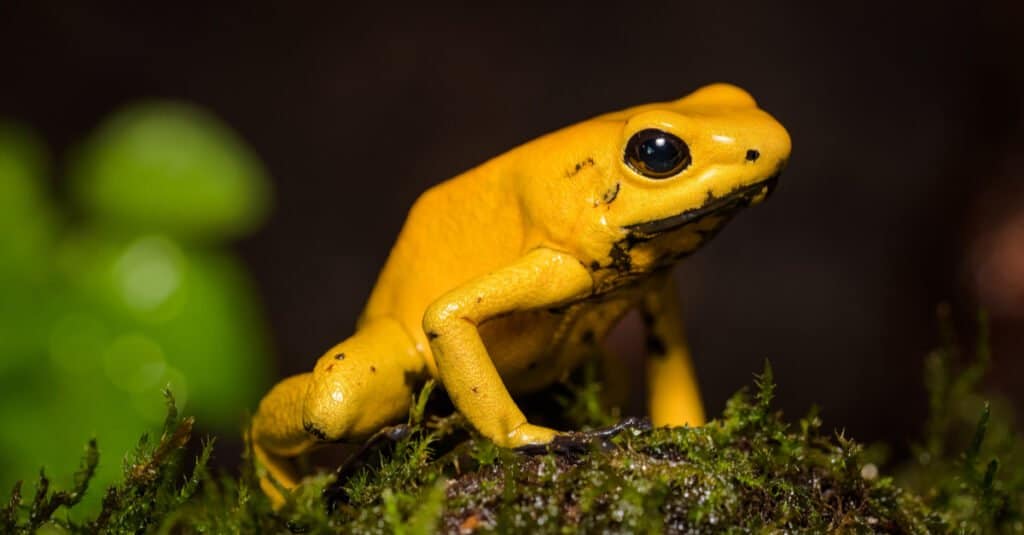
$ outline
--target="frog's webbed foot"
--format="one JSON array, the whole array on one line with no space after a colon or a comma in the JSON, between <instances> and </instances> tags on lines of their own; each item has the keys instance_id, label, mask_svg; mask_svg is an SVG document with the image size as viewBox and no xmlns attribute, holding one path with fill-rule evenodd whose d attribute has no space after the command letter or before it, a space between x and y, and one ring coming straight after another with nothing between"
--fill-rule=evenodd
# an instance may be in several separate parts
<instances>
[{"instance_id":1,"label":"frog's webbed foot","mask_svg":"<svg viewBox=\"0 0 1024 535\"><path fill-rule=\"evenodd\" d=\"M611 426L590 431L577 431L560 434L547 444L532 444L516 448L515 451L531 455L553 453L561 455L580 454L589 451L593 444L597 443L603 448L611 448L610 439L625 430L646 431L652 428L649 418L629 417Z\"/></svg>"},{"instance_id":2,"label":"frog's webbed foot","mask_svg":"<svg viewBox=\"0 0 1024 535\"><path fill-rule=\"evenodd\" d=\"M339 503L348 503L348 496L343 486L347 480L356 470L364 465L364 460L369 453L391 444L394 444L410 435L415 430L414 426L405 424L399 424L382 428L365 441L362 446L346 459L335 471L334 480L323 489L322 494L329 512L333 512Z\"/></svg>"}]
</instances>

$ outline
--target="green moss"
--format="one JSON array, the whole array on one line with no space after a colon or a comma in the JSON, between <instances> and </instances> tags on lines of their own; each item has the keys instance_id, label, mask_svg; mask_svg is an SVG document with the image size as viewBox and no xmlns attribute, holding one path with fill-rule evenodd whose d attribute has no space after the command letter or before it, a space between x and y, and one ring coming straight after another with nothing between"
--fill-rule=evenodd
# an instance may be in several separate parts
<instances>
[{"instance_id":1,"label":"green moss","mask_svg":"<svg viewBox=\"0 0 1024 535\"><path fill-rule=\"evenodd\" d=\"M1024 533L1024 437L1015 429L1009 402L1001 396L981 392L980 386L990 363L987 319L983 313L979 315L977 339L972 357L966 357L952 327L947 306L939 310L943 344L929 355L926 361L925 384L929 394L930 412L922 439L914 448L913 459L894 470L896 482L904 488L923 497L948 526L961 533Z\"/></svg>"},{"instance_id":2,"label":"green moss","mask_svg":"<svg viewBox=\"0 0 1024 535\"><path fill-rule=\"evenodd\" d=\"M932 412L912 461L894 467L879 464L878 455L843 435L824 431L815 411L790 424L771 405L775 387L768 365L751 389L734 395L721 417L700 428L660 429L627 429L610 440L595 440L585 452L528 455L499 448L473 433L460 416L428 417L426 407L433 385L428 385L415 402L405 431L360 452L356 463L342 467L343 479L335 483L333 475L316 475L295 491L282 509L274 513L258 487L255 468L246 454L239 477L211 475L205 468L213 444L207 444L188 477L182 476L181 449L191 432L191 420L178 418L172 402L162 438L153 445L145 438L125 468L123 482L107 491L99 517L74 524L59 512L74 505L84 492L96 458L92 445L72 491L51 493L43 478L30 501L16 487L8 506L0 510L0 532L27 533L40 528L56 533L107 530L111 532L206 533L241 532L356 533L511 532L548 533L602 532L671 533L693 532L1024 533L1024 470L1020 461L1024 444L1009 424L1010 416L996 397L986 404L977 389L989 360L984 320L975 359L964 359L952 337L929 359L927 376ZM580 425L604 425L612 418L599 408L600 387L585 376L584 384L571 389L565 413ZM325 505L324 488L342 498L332 512Z\"/></svg>"}]
</instances>

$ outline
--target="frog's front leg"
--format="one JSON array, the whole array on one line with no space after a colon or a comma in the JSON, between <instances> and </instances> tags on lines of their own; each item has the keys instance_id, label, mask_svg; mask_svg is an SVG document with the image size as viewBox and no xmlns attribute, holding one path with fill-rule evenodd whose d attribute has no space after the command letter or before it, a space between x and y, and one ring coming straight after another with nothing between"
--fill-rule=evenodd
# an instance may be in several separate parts
<instances>
[{"instance_id":1,"label":"frog's front leg","mask_svg":"<svg viewBox=\"0 0 1024 535\"><path fill-rule=\"evenodd\" d=\"M298 478L292 469L289 458L302 454L323 443L345 441L359 441L371 435L384 426L399 420L408 413L413 391L428 374L422 355L415 349L414 342L397 321L389 318L369 320L352 336L328 350L317 362L312 372L294 376L281 381L262 400L252 422L251 439L255 455L270 475L287 489L298 485ZM261 478L261 486L278 506L283 498L266 478Z\"/></svg>"},{"instance_id":2,"label":"frog's front leg","mask_svg":"<svg viewBox=\"0 0 1024 535\"><path fill-rule=\"evenodd\" d=\"M423 324L437 364L439 376L456 407L482 435L504 447L517 447L550 442L557 434L554 430L529 424L511 397L487 351L478 331L478 326L489 319L508 313L561 305L584 298L592 293L592 280L590 274L574 256L541 247L530 252L506 267L471 281L449 292L430 305L425 314Z\"/></svg>"},{"instance_id":3,"label":"frog's front leg","mask_svg":"<svg viewBox=\"0 0 1024 535\"><path fill-rule=\"evenodd\" d=\"M649 410L653 424L659 426L703 425L705 418L699 391L684 333L680 302L671 273L666 271L655 279L651 289L645 294L642 306L643 317L647 333L646 342Z\"/></svg>"}]
</instances>

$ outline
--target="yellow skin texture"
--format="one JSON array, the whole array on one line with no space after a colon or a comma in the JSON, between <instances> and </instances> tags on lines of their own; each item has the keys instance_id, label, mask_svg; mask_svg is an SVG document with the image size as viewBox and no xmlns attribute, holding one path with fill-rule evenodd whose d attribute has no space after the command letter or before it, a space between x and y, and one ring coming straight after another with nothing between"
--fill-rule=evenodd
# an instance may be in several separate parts
<instances>
[{"instance_id":1,"label":"yellow skin texture","mask_svg":"<svg viewBox=\"0 0 1024 535\"><path fill-rule=\"evenodd\" d=\"M413 206L360 319L355 334L325 352L311 372L284 379L264 397L252 422L251 437L255 452L269 474L288 489L299 483L287 460L325 442L359 441L407 414L413 391L429 377L439 378L457 408L482 435L507 448L550 442L559 432L528 423L511 395L538 390L560 379L580 364L627 311L640 308L648 331L649 408L654 426L703 425L704 414L684 335L677 294L669 272L674 262L699 248L742 205L759 203L770 191L765 181L781 172L790 153L790 139L784 128L738 87L716 83L675 101L644 105L596 117L535 139L426 191ZM683 171L666 179L647 178L624 161L624 149L632 135L650 127L671 133L687 143L693 161ZM669 218L728 198L738 190L744 191L746 203L712 211L678 228L654 231L636 225ZM267 480L263 487L277 502L282 498ZM751 161L747 151L756 150L760 156Z\"/></svg>"}]
</instances>

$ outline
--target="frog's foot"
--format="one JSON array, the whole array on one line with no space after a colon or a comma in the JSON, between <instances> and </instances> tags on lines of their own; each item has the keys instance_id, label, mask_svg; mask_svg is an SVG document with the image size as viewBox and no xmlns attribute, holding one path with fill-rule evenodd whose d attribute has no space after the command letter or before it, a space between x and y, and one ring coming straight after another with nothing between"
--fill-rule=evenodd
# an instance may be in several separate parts
<instances>
[{"instance_id":1,"label":"frog's foot","mask_svg":"<svg viewBox=\"0 0 1024 535\"><path fill-rule=\"evenodd\" d=\"M562 455L579 454L589 451L593 444L597 443L602 447L610 447L610 439L625 430L646 431L652 428L650 420L646 418L629 417L611 426L590 431L583 431L569 432L557 435L551 442L544 444L532 444L516 448L515 451L531 455L550 453L554 453Z\"/></svg>"},{"instance_id":2,"label":"frog's foot","mask_svg":"<svg viewBox=\"0 0 1024 535\"><path fill-rule=\"evenodd\" d=\"M311 374L306 373L290 377L280 382L265 396L252 420L252 425L247 438L250 442L256 459L261 467L260 486L270 499L274 509L278 508L285 503L287 492L296 487L301 479L289 459L308 450L317 442L304 429L300 418L302 405L309 385Z\"/></svg>"},{"instance_id":3,"label":"frog's foot","mask_svg":"<svg viewBox=\"0 0 1024 535\"><path fill-rule=\"evenodd\" d=\"M363 466L366 456L372 451L376 451L385 446L396 443L410 435L414 429L412 425L400 424L386 427L377 432L364 442L362 446L345 460L335 471L334 480L323 489L322 496L325 501L328 512L333 512L339 503L348 503L349 498L344 486L349 477L359 468Z\"/></svg>"},{"instance_id":4,"label":"frog's foot","mask_svg":"<svg viewBox=\"0 0 1024 535\"><path fill-rule=\"evenodd\" d=\"M400 420L408 411L413 389L426 375L425 364L401 326L390 318L380 318L362 326L354 335L328 350L317 362L313 371L286 379L274 387L261 402L253 421L252 437L256 456L268 473L261 485L270 497L275 508L279 508L287 499L286 493L278 491L271 478L287 491L297 486L303 478L291 465L291 458L305 453L323 444L355 441L374 436L389 423Z\"/></svg>"}]
</instances>

